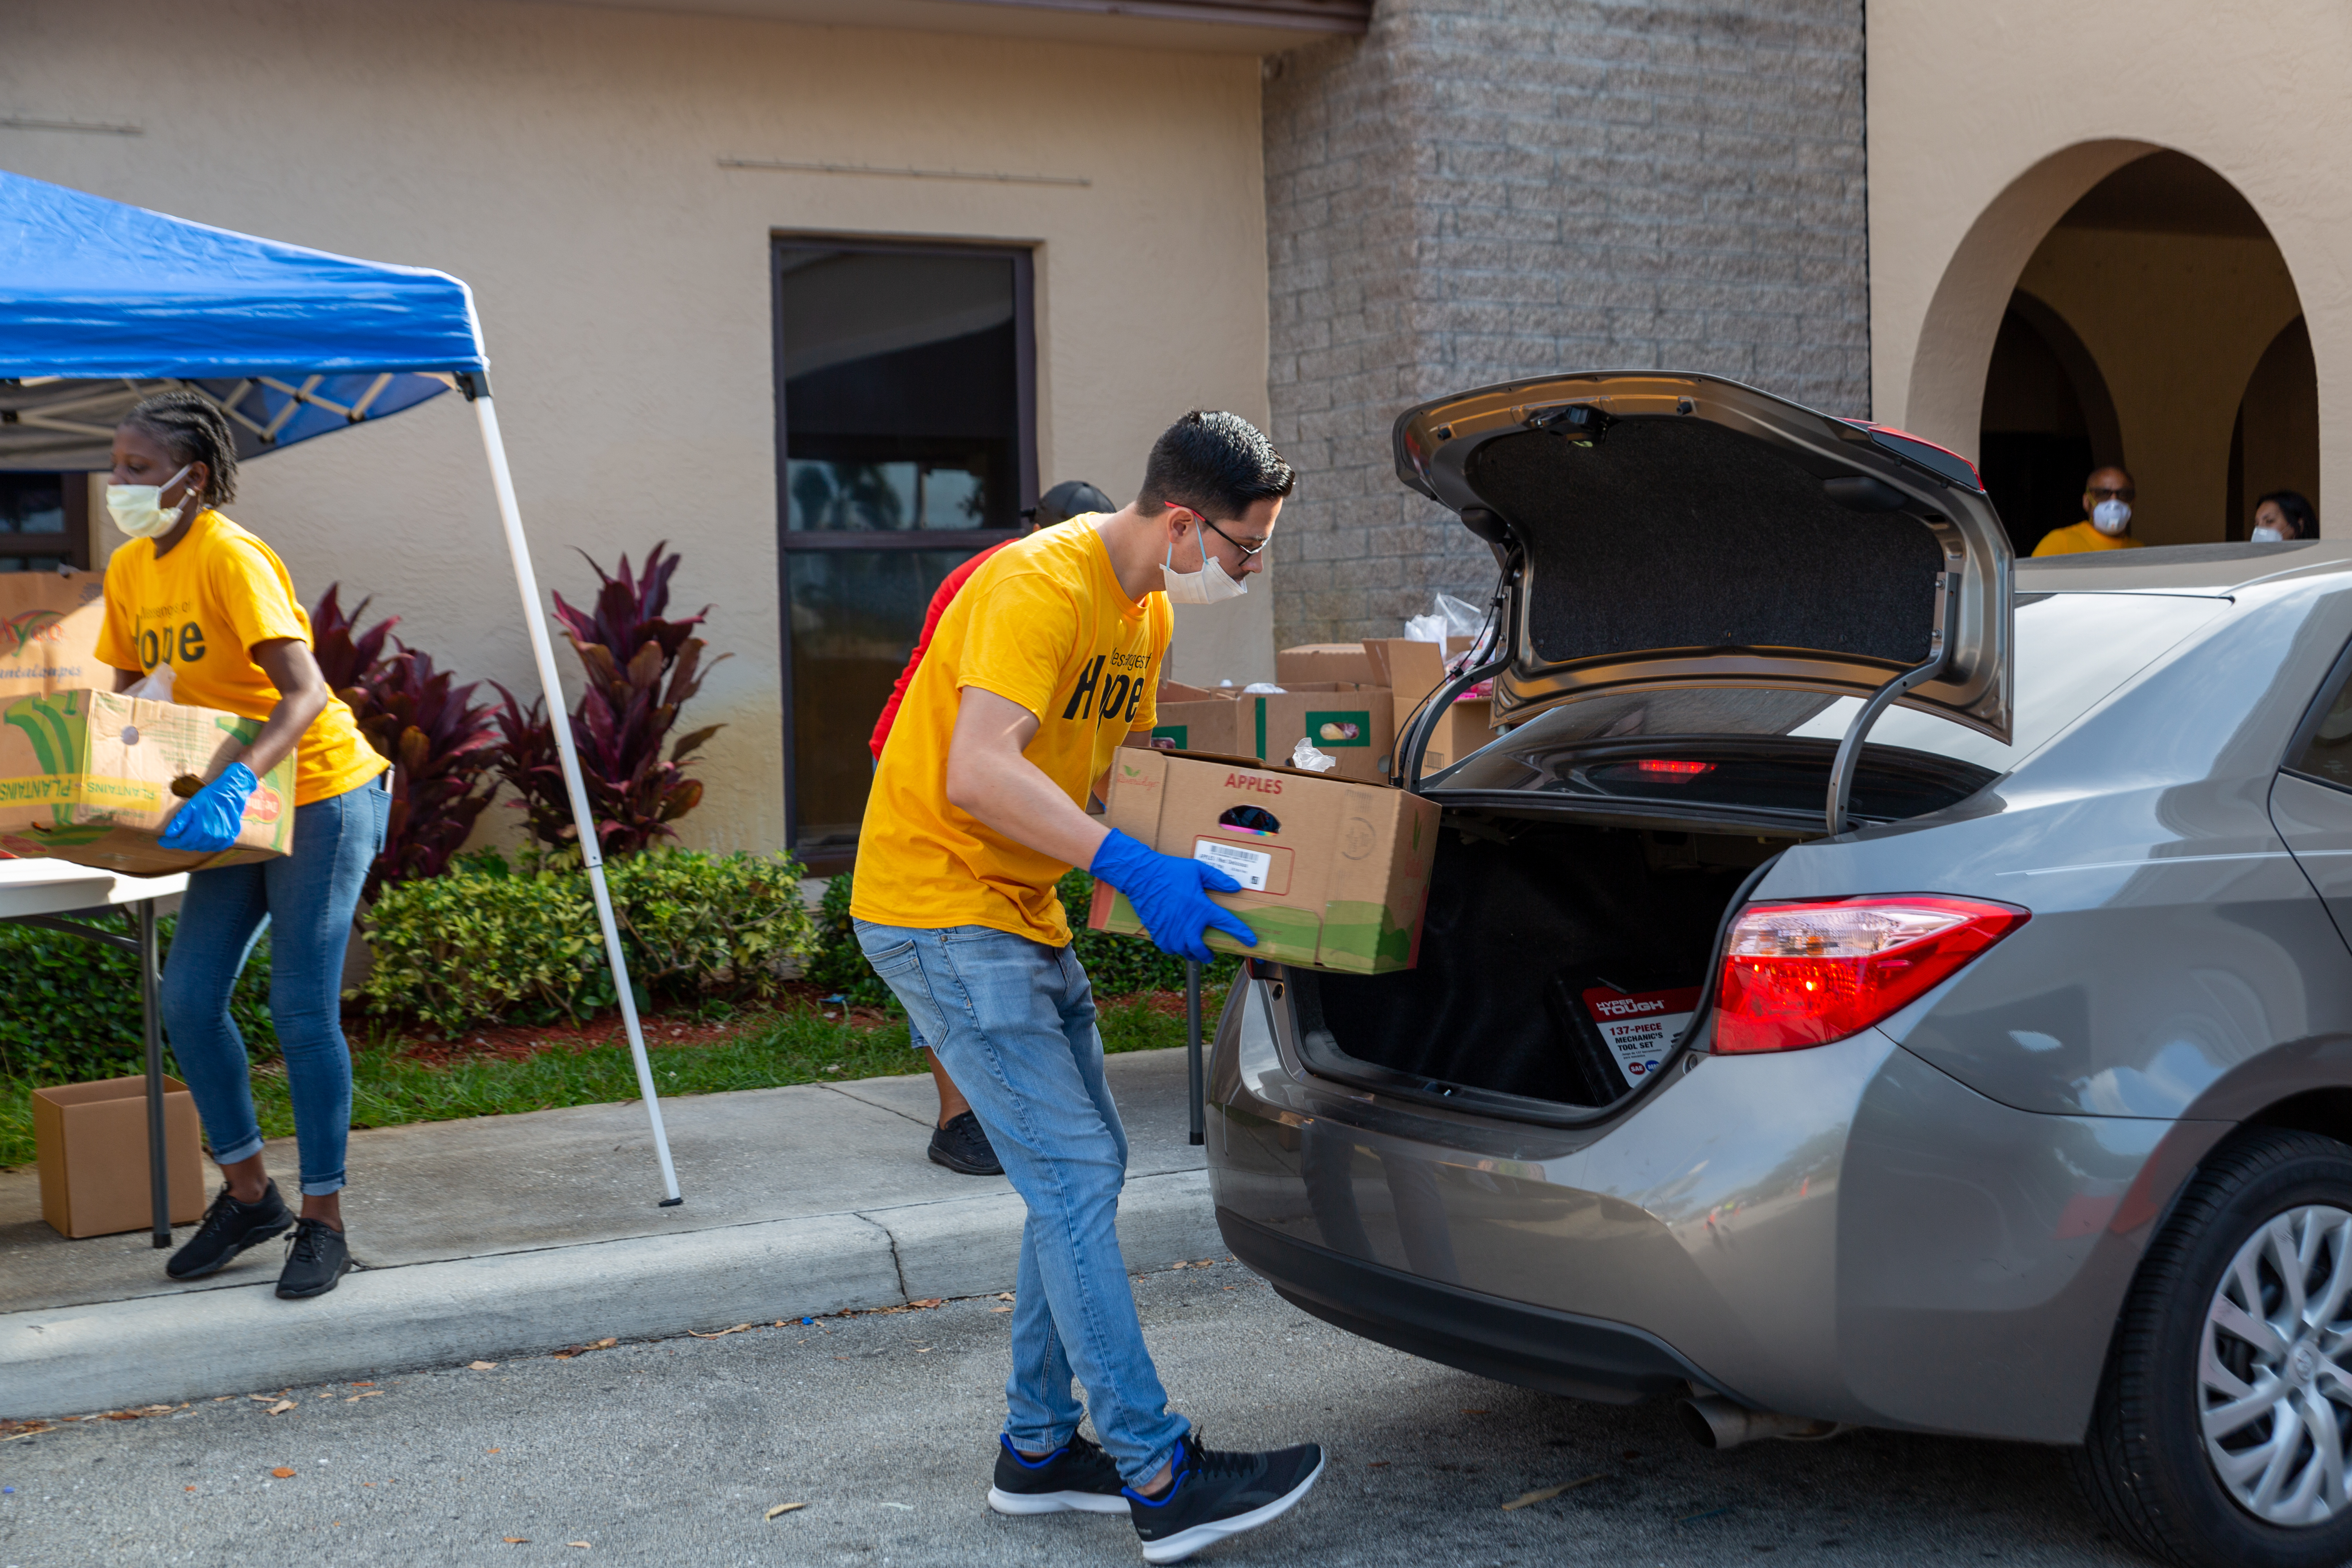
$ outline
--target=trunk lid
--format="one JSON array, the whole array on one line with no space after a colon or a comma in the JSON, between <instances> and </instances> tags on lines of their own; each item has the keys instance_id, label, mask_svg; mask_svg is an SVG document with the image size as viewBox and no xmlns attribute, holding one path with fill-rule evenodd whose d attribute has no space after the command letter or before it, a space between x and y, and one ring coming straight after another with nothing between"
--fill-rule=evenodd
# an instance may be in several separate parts
<instances>
[{"instance_id":1,"label":"trunk lid","mask_svg":"<svg viewBox=\"0 0 2352 1568\"><path fill-rule=\"evenodd\" d=\"M1940 659L1943 668L1897 700L2009 741L2011 552L1996 512L1965 459L1899 431L1824 415L1730 381L1690 373L1612 372L1550 376L1478 389L1428 402L1400 416L1393 431L1397 473L1405 484L1449 508L1517 568L1508 584L1495 716L1516 722L1564 701L1645 688L1762 687L1865 697L1904 671Z\"/></svg>"}]
</instances>

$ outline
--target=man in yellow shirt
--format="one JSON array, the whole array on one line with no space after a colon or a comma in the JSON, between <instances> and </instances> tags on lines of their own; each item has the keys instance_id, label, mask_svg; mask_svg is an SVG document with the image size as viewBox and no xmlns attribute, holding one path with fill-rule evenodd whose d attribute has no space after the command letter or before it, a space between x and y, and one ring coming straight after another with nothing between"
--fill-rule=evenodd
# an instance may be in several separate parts
<instances>
[{"instance_id":1,"label":"man in yellow shirt","mask_svg":"<svg viewBox=\"0 0 2352 1568\"><path fill-rule=\"evenodd\" d=\"M2117 466L2097 468L2088 477L2083 500L2085 520L2045 534L2032 552L2034 558L2140 547L2143 543L2128 532L2136 488L2129 472Z\"/></svg>"},{"instance_id":2,"label":"man in yellow shirt","mask_svg":"<svg viewBox=\"0 0 2352 1568\"><path fill-rule=\"evenodd\" d=\"M1201 961L1212 925L1254 946L1247 926L1205 896L1239 886L1212 867L1157 852L1087 815L1083 805L1129 733L1149 731L1175 603L1211 603L1246 592L1294 478L1262 433L1232 413L1194 411L1154 444L1137 500L1118 512L1080 517L1005 547L975 574L944 614L880 755L860 837L852 910L862 950L966 1096L1026 1209L1012 1327L1013 1369L989 1503L1008 1515L1076 1510L1129 1513L1149 1562L1169 1563L1280 1515L1315 1483L1324 1458L1315 1444L1252 1455L1205 1450L1167 1398L1146 1347L1114 1226L1128 1144L1105 1079L1094 1004L1054 883L1077 864L1127 895L1160 947ZM1081 1436L1073 1376L1083 1382L1101 1448Z\"/></svg>"}]
</instances>

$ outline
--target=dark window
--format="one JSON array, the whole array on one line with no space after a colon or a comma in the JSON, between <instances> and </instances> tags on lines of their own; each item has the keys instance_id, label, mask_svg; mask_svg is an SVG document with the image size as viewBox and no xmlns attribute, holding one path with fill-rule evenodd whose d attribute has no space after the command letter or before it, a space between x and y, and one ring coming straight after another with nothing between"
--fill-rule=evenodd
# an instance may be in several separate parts
<instances>
[{"instance_id":1,"label":"dark window","mask_svg":"<svg viewBox=\"0 0 2352 1568\"><path fill-rule=\"evenodd\" d=\"M0 573L50 570L62 566L88 567L87 482L82 473L0 472Z\"/></svg>"},{"instance_id":2,"label":"dark window","mask_svg":"<svg viewBox=\"0 0 2352 1568\"><path fill-rule=\"evenodd\" d=\"M2331 674L2323 697L2314 709L2288 752L2287 769L2324 784L2352 791L2352 649L2347 649Z\"/></svg>"},{"instance_id":3,"label":"dark window","mask_svg":"<svg viewBox=\"0 0 2352 1568\"><path fill-rule=\"evenodd\" d=\"M1035 500L1030 257L1025 251L780 239L775 246L779 488L786 679L786 805L790 841L813 870L838 869L853 856L872 766L866 741L919 630L931 593L956 564L1016 532L1020 510Z\"/></svg>"}]
</instances>

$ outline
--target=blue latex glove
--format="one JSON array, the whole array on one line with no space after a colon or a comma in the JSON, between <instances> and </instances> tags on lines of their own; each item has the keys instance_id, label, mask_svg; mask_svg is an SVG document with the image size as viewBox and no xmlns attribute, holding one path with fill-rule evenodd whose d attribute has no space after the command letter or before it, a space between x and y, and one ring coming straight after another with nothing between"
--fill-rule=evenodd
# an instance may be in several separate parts
<instances>
[{"instance_id":1,"label":"blue latex glove","mask_svg":"<svg viewBox=\"0 0 2352 1568\"><path fill-rule=\"evenodd\" d=\"M196 852L218 851L232 847L238 834L245 805L260 784L249 768L240 762L230 763L221 774L186 801L169 821L158 842L162 848Z\"/></svg>"},{"instance_id":2,"label":"blue latex glove","mask_svg":"<svg viewBox=\"0 0 2352 1568\"><path fill-rule=\"evenodd\" d=\"M1241 885L1223 872L1203 863L1159 853L1118 830L1111 830L1097 850L1089 868L1092 875L1126 895L1156 945L1172 955L1205 963L1213 957L1203 941L1208 928L1221 929L1246 946L1256 946L1255 933L1235 915L1209 900L1205 891L1236 892Z\"/></svg>"}]
</instances>

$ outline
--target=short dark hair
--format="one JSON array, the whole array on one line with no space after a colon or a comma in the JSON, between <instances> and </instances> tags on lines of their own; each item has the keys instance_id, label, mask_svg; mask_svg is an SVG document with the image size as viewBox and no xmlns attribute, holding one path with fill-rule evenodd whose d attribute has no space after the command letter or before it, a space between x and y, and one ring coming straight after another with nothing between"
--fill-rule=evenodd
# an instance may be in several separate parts
<instances>
[{"instance_id":1,"label":"short dark hair","mask_svg":"<svg viewBox=\"0 0 2352 1568\"><path fill-rule=\"evenodd\" d=\"M2300 493L2290 490L2279 490L2262 495L2255 503L2256 511L2263 504L2276 504L2284 516L2294 526L2297 538L2308 539L2318 537L2318 521L2315 509L2309 500Z\"/></svg>"},{"instance_id":2,"label":"short dark hair","mask_svg":"<svg viewBox=\"0 0 2352 1568\"><path fill-rule=\"evenodd\" d=\"M1155 443L1149 457L1138 503L1146 511L1158 512L1171 503L1184 506L1219 521L1232 521L1256 502L1287 497L1296 482L1296 473L1263 433L1237 414L1195 409L1171 426Z\"/></svg>"},{"instance_id":3,"label":"short dark hair","mask_svg":"<svg viewBox=\"0 0 2352 1568\"><path fill-rule=\"evenodd\" d=\"M159 393L138 403L122 418L120 425L138 429L161 444L175 461L184 464L200 461L207 466L209 477L202 500L207 507L226 504L235 500L237 459L235 437L219 406L201 394L183 389Z\"/></svg>"}]
</instances>

